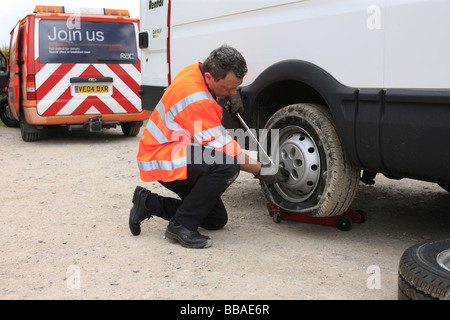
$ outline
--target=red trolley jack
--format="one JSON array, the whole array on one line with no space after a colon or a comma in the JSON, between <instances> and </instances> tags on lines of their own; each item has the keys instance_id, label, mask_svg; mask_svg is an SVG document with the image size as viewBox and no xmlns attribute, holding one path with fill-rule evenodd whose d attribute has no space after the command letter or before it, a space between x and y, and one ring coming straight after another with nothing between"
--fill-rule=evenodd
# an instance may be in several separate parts
<instances>
[{"instance_id":1,"label":"red trolley jack","mask_svg":"<svg viewBox=\"0 0 450 320\"><path fill-rule=\"evenodd\" d=\"M340 215L333 216L327 217L314 217L301 213L288 211L273 204L269 202L268 207L269 213L273 218L274 222L278 223L282 220L290 220L314 224L337 227L340 231L347 231L351 229L353 223L362 224L367 220L367 216L365 212L359 210L355 211L349 209Z\"/></svg>"}]
</instances>

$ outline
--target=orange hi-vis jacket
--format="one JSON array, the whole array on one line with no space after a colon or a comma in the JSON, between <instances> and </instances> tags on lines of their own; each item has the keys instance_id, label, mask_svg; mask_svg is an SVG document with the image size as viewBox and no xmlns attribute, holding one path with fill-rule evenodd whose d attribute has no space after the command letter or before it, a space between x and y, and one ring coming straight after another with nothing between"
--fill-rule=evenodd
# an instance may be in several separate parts
<instances>
[{"instance_id":1,"label":"orange hi-vis jacket","mask_svg":"<svg viewBox=\"0 0 450 320\"><path fill-rule=\"evenodd\" d=\"M236 156L242 151L238 143L233 139L222 125L222 108L213 97L209 91L200 68L201 63L188 66L181 71L168 88L152 113L139 144L139 149L137 157L141 180L146 182L155 181L169 182L176 180L183 180L187 178L187 157L186 146L191 145L200 145L207 148L216 150L231 156Z\"/></svg>"}]
</instances>

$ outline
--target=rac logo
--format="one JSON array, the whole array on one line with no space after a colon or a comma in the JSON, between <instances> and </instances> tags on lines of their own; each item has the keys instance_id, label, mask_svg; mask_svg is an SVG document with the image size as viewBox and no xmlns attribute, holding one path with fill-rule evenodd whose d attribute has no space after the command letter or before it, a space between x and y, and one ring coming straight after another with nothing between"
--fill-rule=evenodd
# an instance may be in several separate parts
<instances>
[{"instance_id":1,"label":"rac logo","mask_svg":"<svg viewBox=\"0 0 450 320\"><path fill-rule=\"evenodd\" d=\"M156 8L161 7L164 5L163 0L159 0L153 1L149 0L149 5L148 9L151 10Z\"/></svg>"},{"instance_id":2,"label":"rac logo","mask_svg":"<svg viewBox=\"0 0 450 320\"><path fill-rule=\"evenodd\" d=\"M125 60L130 60L134 59L134 53L120 53L120 59Z\"/></svg>"}]
</instances>

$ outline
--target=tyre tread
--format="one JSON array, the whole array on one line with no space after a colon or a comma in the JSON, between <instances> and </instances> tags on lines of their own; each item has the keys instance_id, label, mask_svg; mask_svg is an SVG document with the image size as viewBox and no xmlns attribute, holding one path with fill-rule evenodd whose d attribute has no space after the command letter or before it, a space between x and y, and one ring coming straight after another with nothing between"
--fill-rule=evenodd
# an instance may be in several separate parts
<instances>
[{"instance_id":1,"label":"tyre tread","mask_svg":"<svg viewBox=\"0 0 450 320\"><path fill-rule=\"evenodd\" d=\"M413 246L404 251L399 263L398 276L398 300L450 300L450 278L443 278L437 265L434 261L428 262L425 256L420 250L432 250L426 246L438 248L441 246L444 248L450 246L450 240L442 240Z\"/></svg>"}]
</instances>

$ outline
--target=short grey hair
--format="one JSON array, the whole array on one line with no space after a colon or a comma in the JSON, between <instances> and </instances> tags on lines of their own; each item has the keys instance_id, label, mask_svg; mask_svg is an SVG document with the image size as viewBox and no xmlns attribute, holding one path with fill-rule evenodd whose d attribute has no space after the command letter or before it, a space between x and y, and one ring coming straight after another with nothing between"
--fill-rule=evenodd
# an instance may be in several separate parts
<instances>
[{"instance_id":1,"label":"short grey hair","mask_svg":"<svg viewBox=\"0 0 450 320\"><path fill-rule=\"evenodd\" d=\"M204 72L209 72L216 80L220 80L225 78L230 71L233 72L236 77L240 79L244 78L244 77L248 71L246 62L244 58L239 51L227 45L222 45L222 46L212 51L208 57L204 62L202 66Z\"/></svg>"}]
</instances>

